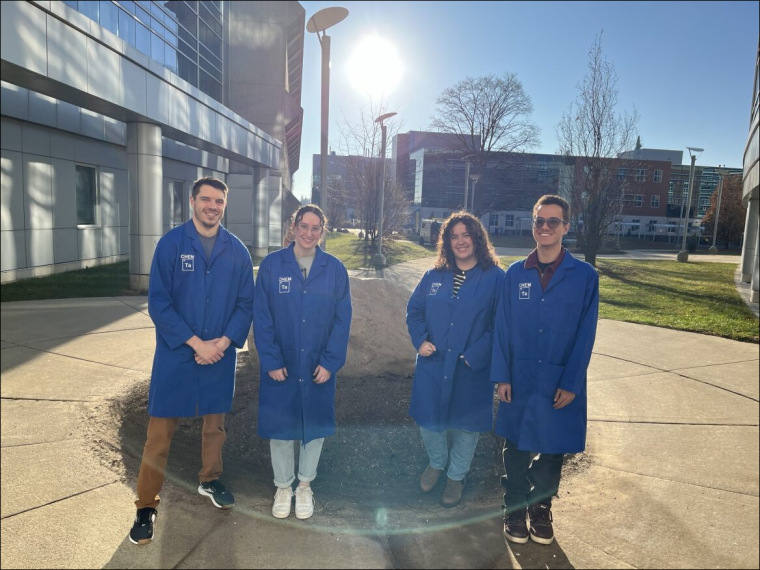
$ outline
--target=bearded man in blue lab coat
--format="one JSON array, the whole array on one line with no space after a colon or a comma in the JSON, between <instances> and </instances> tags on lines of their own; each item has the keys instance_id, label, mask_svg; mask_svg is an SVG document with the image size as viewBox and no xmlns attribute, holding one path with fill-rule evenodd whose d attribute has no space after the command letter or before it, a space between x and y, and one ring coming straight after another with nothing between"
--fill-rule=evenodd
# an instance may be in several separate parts
<instances>
[{"instance_id":1,"label":"bearded man in blue lab coat","mask_svg":"<svg viewBox=\"0 0 760 570\"><path fill-rule=\"evenodd\" d=\"M409 299L406 320L411 340L418 353L409 412L418 425L430 461L420 478L420 490L426 494L435 488L443 471L448 465L445 489L441 497L441 504L448 509L460 503L465 482L476 448L480 432L490 432L493 426L494 388L489 378L495 312L504 277L487 234L480 220L466 212L455 212L443 223L442 236L438 241L438 259L434 268L427 271ZM448 431L453 435L450 454L448 447Z\"/></svg>"},{"instance_id":2,"label":"bearded man in blue lab coat","mask_svg":"<svg viewBox=\"0 0 760 570\"><path fill-rule=\"evenodd\" d=\"M569 228L570 205L560 196L547 195L540 198L533 209L532 229L537 248L525 259L514 263L508 268L496 318L491 374L491 382L498 383L499 407L495 432L505 438L503 460L506 474L503 478L505 515L504 536L512 542L525 543L529 538L540 544L551 544L554 538L551 509L552 498L558 491L564 454L582 452L585 448L587 412L586 379L596 333L599 298L599 278L592 266L573 257L561 244ZM529 531L526 521L526 509L530 519Z\"/></svg>"},{"instance_id":3,"label":"bearded man in blue lab coat","mask_svg":"<svg viewBox=\"0 0 760 570\"><path fill-rule=\"evenodd\" d=\"M171 230L158 242L151 267L148 296L148 310L156 328L156 346L150 388L148 410L150 421L137 486L137 513L129 538L132 543L142 545L152 542L160 490L163 484L170 445L180 417L203 416L202 447L202 468L199 475L198 493L209 498L215 507L229 510L234 504L234 497L219 480L222 470L222 447L226 438L224 425L225 415L231 408L235 385L236 351L245 344L252 321L254 287L252 260L245 245L221 225L227 201L228 188L222 181L212 177L204 177L194 182L190 204L193 214L191 220Z\"/></svg>"}]
</instances>

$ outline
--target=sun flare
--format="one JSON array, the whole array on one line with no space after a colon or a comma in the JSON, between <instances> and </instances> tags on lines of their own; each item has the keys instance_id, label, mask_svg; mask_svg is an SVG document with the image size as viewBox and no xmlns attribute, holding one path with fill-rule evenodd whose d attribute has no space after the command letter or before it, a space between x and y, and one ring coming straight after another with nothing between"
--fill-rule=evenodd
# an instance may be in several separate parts
<instances>
[{"instance_id":1,"label":"sun flare","mask_svg":"<svg viewBox=\"0 0 760 570\"><path fill-rule=\"evenodd\" d=\"M348 64L348 72L351 83L358 92L364 95L372 97L379 97L388 95L396 88L400 81L404 71L404 66L394 46L386 40L376 36L370 36L363 39L356 48Z\"/></svg>"}]
</instances>

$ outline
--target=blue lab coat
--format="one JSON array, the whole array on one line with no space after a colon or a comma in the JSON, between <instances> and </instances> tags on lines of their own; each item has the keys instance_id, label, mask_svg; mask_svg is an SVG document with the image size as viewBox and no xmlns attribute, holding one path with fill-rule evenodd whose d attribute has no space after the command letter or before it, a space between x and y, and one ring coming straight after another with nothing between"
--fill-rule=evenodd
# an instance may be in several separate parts
<instances>
[{"instance_id":1,"label":"blue lab coat","mask_svg":"<svg viewBox=\"0 0 760 570\"><path fill-rule=\"evenodd\" d=\"M254 289L251 257L244 243L221 226L208 262L194 222L190 220L168 232L158 241L151 268L148 296L148 310L156 328L156 346L150 388L148 412L153 417L185 417L229 412L234 394L237 350L245 344L251 325ZM226 336L233 342L219 362L201 366L195 362L193 349L184 343L194 335L205 341Z\"/></svg>"},{"instance_id":2,"label":"blue lab coat","mask_svg":"<svg viewBox=\"0 0 760 570\"><path fill-rule=\"evenodd\" d=\"M525 269L525 260L515 262L508 268L496 318L491 376L493 382L512 383L512 402L499 404L496 426L497 433L515 443L520 450L549 454L576 453L585 450L587 411L587 371L595 339L598 315L599 293L599 279L594 267L566 253L546 289L542 290L538 269ZM558 387L577 395L570 404L560 409L553 409L553 400Z\"/></svg>"},{"instance_id":3,"label":"blue lab coat","mask_svg":"<svg viewBox=\"0 0 760 570\"><path fill-rule=\"evenodd\" d=\"M420 426L438 432L450 429L484 432L493 429L493 409L494 387L489 378L493 337L494 315L504 276L503 270L496 266L484 270L477 266L469 271L457 297L453 297L453 271L430 269L423 277L408 302L406 320L412 343L417 350L426 339L438 349L429 357L417 356L409 413ZM463 354L469 366L458 357Z\"/></svg>"},{"instance_id":4,"label":"blue lab coat","mask_svg":"<svg viewBox=\"0 0 760 570\"><path fill-rule=\"evenodd\" d=\"M335 432L335 402L336 374L346 361L352 311L348 274L343 264L336 258L317 247L314 261L305 282L294 254L294 243L290 246L270 254L262 261L257 275L254 308L255 342L260 361L260 390L258 424L258 434L265 438L285 440L302 440L304 445L312 440L329 436ZM313 374L318 364L332 373L329 380L322 384L313 383ZM272 379L267 372L287 368L287 378L281 382Z\"/></svg>"}]
</instances>

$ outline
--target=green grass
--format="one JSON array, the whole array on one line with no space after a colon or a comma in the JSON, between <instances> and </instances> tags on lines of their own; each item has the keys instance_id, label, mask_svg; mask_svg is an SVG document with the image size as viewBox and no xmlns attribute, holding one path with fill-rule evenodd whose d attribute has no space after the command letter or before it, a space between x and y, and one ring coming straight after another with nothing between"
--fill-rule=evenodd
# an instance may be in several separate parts
<instances>
[{"instance_id":1,"label":"green grass","mask_svg":"<svg viewBox=\"0 0 760 570\"><path fill-rule=\"evenodd\" d=\"M129 289L129 275L128 260L120 263L97 266L85 269L60 273L45 277L27 279L1 285L0 292L0 302L48 299L89 297L108 297L141 294Z\"/></svg>"},{"instance_id":2,"label":"green grass","mask_svg":"<svg viewBox=\"0 0 760 570\"><path fill-rule=\"evenodd\" d=\"M358 269L372 267L371 261L376 252L377 246L358 238L356 234L350 233L333 233L328 234L326 251L337 257L343 262L347 269ZM423 246L400 237L383 241L383 252L388 266L419 258L430 257L437 255L435 249L429 246Z\"/></svg>"},{"instance_id":3,"label":"green grass","mask_svg":"<svg viewBox=\"0 0 760 570\"><path fill-rule=\"evenodd\" d=\"M600 318L631 322L722 337L745 342L759 343L758 320L740 297L734 285L735 266L731 264L690 262L685 264L674 261L651 261L605 260L598 260L598 269L600 277Z\"/></svg>"},{"instance_id":4,"label":"green grass","mask_svg":"<svg viewBox=\"0 0 760 570\"><path fill-rule=\"evenodd\" d=\"M760 339L758 328L758 320L740 297L734 283L735 265L726 263L690 262L685 264L675 261L639 261L615 259L599 259L597 265L600 278L600 318L636 323L727 338L738 341L758 343ZM499 261L504 269L520 257L502 257Z\"/></svg>"}]
</instances>

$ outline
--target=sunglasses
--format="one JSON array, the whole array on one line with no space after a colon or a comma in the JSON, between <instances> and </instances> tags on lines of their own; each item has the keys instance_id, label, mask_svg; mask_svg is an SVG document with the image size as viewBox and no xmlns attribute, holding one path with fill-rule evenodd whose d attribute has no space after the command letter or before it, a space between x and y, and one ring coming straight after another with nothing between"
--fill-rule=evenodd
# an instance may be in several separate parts
<instances>
[{"instance_id":1,"label":"sunglasses","mask_svg":"<svg viewBox=\"0 0 760 570\"><path fill-rule=\"evenodd\" d=\"M565 225L569 223L564 220L554 217L546 219L541 217L532 218L532 225L537 228L540 228L546 223L550 229L556 229L560 224Z\"/></svg>"}]
</instances>

